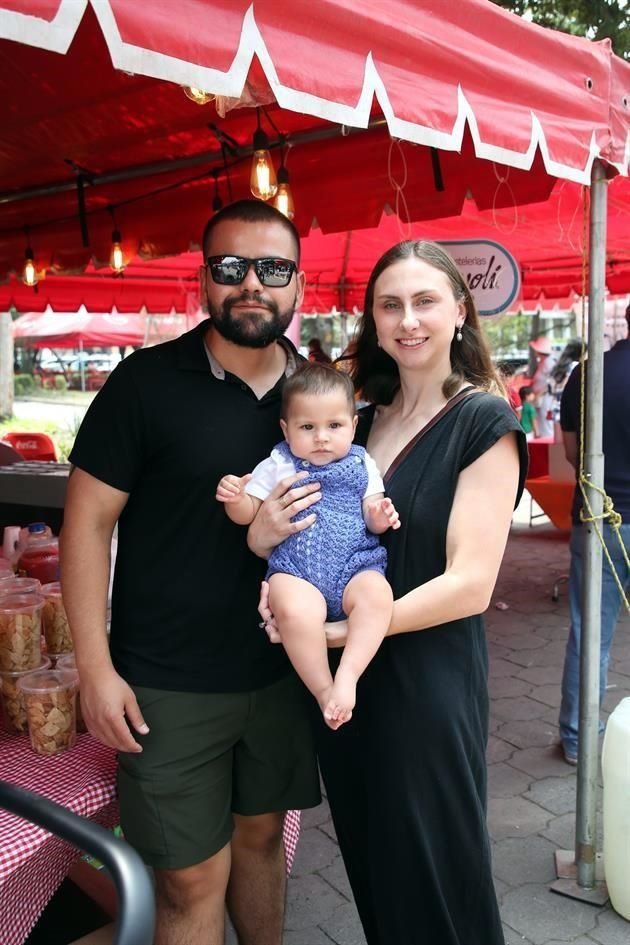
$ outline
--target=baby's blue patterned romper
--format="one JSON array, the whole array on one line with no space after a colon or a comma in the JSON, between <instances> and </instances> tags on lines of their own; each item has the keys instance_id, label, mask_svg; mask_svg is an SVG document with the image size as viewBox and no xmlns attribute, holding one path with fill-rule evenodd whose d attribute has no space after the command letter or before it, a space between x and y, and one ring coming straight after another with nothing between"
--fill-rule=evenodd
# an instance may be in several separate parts
<instances>
[{"instance_id":1,"label":"baby's blue patterned romper","mask_svg":"<svg viewBox=\"0 0 630 945\"><path fill-rule=\"evenodd\" d=\"M316 511L317 519L312 526L285 539L270 555L267 578L275 573L287 573L308 581L319 589L326 600L329 620L343 619L342 599L345 588L351 578L362 570L374 570L384 574L387 561L386 551L379 543L378 537L367 530L362 514L362 501L368 482L364 447L353 445L346 457L323 466L316 466L293 455L285 441L275 447L285 460L293 462L297 471L307 471L309 476L295 484L294 488L312 482L320 482L322 497L315 507L299 512L293 520L298 520Z\"/></svg>"}]
</instances>

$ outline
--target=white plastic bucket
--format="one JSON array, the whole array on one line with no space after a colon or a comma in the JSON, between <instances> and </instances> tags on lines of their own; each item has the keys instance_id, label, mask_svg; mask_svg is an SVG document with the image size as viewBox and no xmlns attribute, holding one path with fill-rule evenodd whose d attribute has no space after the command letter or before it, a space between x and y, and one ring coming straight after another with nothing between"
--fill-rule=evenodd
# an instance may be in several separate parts
<instances>
[{"instance_id":1,"label":"white plastic bucket","mask_svg":"<svg viewBox=\"0 0 630 945\"><path fill-rule=\"evenodd\" d=\"M605 878L612 906L621 916L630 921L630 698L624 698L608 718L604 739L602 758L603 790L603 854Z\"/></svg>"}]
</instances>

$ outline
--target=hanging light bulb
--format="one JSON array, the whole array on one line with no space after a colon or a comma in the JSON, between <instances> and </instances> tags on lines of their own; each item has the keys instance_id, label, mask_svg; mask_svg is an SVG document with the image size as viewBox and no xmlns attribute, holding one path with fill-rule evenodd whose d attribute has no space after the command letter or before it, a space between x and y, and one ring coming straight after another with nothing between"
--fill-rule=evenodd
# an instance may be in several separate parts
<instances>
[{"instance_id":1,"label":"hanging light bulb","mask_svg":"<svg viewBox=\"0 0 630 945\"><path fill-rule=\"evenodd\" d=\"M278 189L278 185L275 171L269 151L269 142L267 136L260 126L260 113L258 110L258 125L253 137L253 152L250 180L250 188L253 196L266 201L274 197Z\"/></svg>"},{"instance_id":2,"label":"hanging light bulb","mask_svg":"<svg viewBox=\"0 0 630 945\"><path fill-rule=\"evenodd\" d=\"M188 98L199 105L204 105L213 100L215 95L206 92L196 87L186 86L182 86L183 91Z\"/></svg>"},{"instance_id":3,"label":"hanging light bulb","mask_svg":"<svg viewBox=\"0 0 630 945\"><path fill-rule=\"evenodd\" d=\"M38 277L34 262L34 253L32 248L28 246L25 252L25 257L26 261L24 266L23 275L23 280L26 285L30 287L35 287L38 282Z\"/></svg>"},{"instance_id":4,"label":"hanging light bulb","mask_svg":"<svg viewBox=\"0 0 630 945\"><path fill-rule=\"evenodd\" d=\"M274 207L285 215L288 219L293 220L295 213L295 209L293 197L289 182L289 174L283 162L278 171L277 179L278 181L278 190L273 202Z\"/></svg>"},{"instance_id":5,"label":"hanging light bulb","mask_svg":"<svg viewBox=\"0 0 630 945\"><path fill-rule=\"evenodd\" d=\"M114 273L118 274L122 273L125 267L124 259L121 245L122 239L120 231L116 228L112 232L112 245L110 257L110 265Z\"/></svg>"}]
</instances>

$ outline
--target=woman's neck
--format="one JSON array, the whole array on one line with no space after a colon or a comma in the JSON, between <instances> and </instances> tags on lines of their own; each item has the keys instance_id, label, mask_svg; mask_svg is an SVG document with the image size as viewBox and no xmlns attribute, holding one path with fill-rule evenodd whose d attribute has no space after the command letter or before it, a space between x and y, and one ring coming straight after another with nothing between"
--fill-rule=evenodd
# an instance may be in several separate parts
<instances>
[{"instance_id":1,"label":"woman's neck","mask_svg":"<svg viewBox=\"0 0 630 945\"><path fill-rule=\"evenodd\" d=\"M397 413L402 423L411 418L422 417L431 417L443 407L447 400L442 390L445 377L420 376L415 372L411 374L400 373L400 387L392 403L392 412Z\"/></svg>"}]
</instances>

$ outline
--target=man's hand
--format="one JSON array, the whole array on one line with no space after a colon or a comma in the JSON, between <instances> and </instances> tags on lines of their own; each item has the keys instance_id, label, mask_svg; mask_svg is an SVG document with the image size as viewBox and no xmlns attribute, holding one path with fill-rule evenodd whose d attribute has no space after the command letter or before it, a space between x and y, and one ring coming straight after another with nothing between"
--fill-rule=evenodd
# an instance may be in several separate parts
<instances>
[{"instance_id":1,"label":"man's hand","mask_svg":"<svg viewBox=\"0 0 630 945\"><path fill-rule=\"evenodd\" d=\"M128 722L137 733L145 735L150 731L142 716L135 696L131 687L111 668L106 674L87 678L82 674L80 679L81 707L90 734L99 741L121 752L142 752L142 746L134 739Z\"/></svg>"},{"instance_id":2,"label":"man's hand","mask_svg":"<svg viewBox=\"0 0 630 945\"><path fill-rule=\"evenodd\" d=\"M270 643L281 643L282 641L274 616L270 609L269 602L269 582L263 581L261 585L260 596L258 607L258 611L262 619L260 626L267 633Z\"/></svg>"},{"instance_id":3,"label":"man's hand","mask_svg":"<svg viewBox=\"0 0 630 945\"><path fill-rule=\"evenodd\" d=\"M273 548L290 535L310 527L317 520L315 511L299 521L292 522L292 518L299 512L312 506L322 497L318 483L310 483L304 486L292 488L293 484L308 476L307 472L300 472L284 479L273 489L258 511L248 531L248 544L251 550L260 557L267 558Z\"/></svg>"},{"instance_id":4,"label":"man's hand","mask_svg":"<svg viewBox=\"0 0 630 945\"><path fill-rule=\"evenodd\" d=\"M220 481L217 487L216 498L219 502L228 503L233 503L239 501L243 495L246 483L252 478L251 473L241 477L234 475L226 475Z\"/></svg>"}]
</instances>

